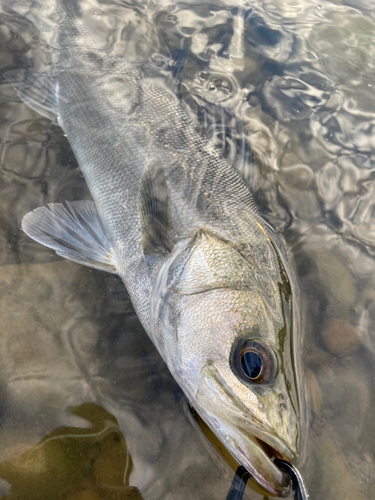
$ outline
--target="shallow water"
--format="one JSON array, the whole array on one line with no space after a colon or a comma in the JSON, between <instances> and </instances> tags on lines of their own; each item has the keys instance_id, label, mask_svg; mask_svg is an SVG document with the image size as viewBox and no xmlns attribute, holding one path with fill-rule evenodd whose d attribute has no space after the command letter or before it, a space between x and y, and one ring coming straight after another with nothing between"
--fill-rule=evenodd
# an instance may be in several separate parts
<instances>
[{"instance_id":1,"label":"shallow water","mask_svg":"<svg viewBox=\"0 0 375 500\"><path fill-rule=\"evenodd\" d=\"M295 260L301 295L301 308L305 343L302 355L309 397L310 423L306 460L300 468L313 500L375 499L375 394L372 387L375 376L375 224L375 134L375 10L371 0L342 1L284 0L237 2L102 1L80 2L87 21L116 52L134 60L149 60L161 68L167 67L176 48L187 49L180 85L184 95L222 108L241 123L236 135L246 134L247 163L238 154L234 163L249 184L265 214L282 235ZM61 498L80 499L113 498L176 499L224 499L234 472L204 436L188 408L187 402L137 320L120 279L64 260L29 239L19 230L23 214L46 203L91 198L63 132L22 103L6 80L0 81L0 391L0 495L9 498ZM0 18L0 72L31 65L46 58L47 50L33 25L5 9ZM112 447L120 455L106 456L108 434L99 433L84 449L64 443L45 453L31 451L25 458L24 454L57 429L99 426L100 406L122 444ZM94 466L86 468L76 465L88 455L117 473L99 477ZM86 402L93 403L88 417L67 410ZM244 499L263 498L248 487ZM131 469L117 457L131 454ZM239 136L227 155L243 146ZM55 483L57 476L66 477L66 482ZM127 478L121 490L119 476ZM65 459L73 469L65 469ZM81 475L70 473L77 468Z\"/></svg>"}]
</instances>

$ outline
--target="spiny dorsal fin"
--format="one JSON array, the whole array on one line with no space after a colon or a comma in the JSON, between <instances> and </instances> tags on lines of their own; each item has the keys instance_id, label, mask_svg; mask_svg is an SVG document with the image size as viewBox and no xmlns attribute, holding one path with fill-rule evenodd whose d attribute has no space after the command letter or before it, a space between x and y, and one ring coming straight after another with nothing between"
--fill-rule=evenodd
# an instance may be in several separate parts
<instances>
[{"instance_id":1,"label":"spiny dorsal fin","mask_svg":"<svg viewBox=\"0 0 375 500\"><path fill-rule=\"evenodd\" d=\"M67 208L59 203L52 203L45 207L40 207L24 216L22 222L22 229L32 239L54 250L59 255L80 264L113 273L117 273L114 252L108 232L97 211L95 205L92 201L77 201L75 202L67 202Z\"/></svg>"},{"instance_id":2,"label":"spiny dorsal fin","mask_svg":"<svg viewBox=\"0 0 375 500\"><path fill-rule=\"evenodd\" d=\"M231 108L220 103L210 102L197 94L193 93L190 89L183 84L180 87L180 97L189 115L198 125L202 133L209 139L211 143L235 168L243 177L245 173L253 170L253 166L254 158L246 128L242 116L238 116L238 111Z\"/></svg>"}]
</instances>

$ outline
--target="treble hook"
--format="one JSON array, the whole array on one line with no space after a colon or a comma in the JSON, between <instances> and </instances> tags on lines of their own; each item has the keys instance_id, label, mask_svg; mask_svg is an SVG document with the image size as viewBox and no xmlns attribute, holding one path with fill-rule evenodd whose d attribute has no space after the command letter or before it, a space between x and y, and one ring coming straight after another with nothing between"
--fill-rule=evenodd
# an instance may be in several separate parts
<instances>
[{"instance_id":1,"label":"treble hook","mask_svg":"<svg viewBox=\"0 0 375 500\"><path fill-rule=\"evenodd\" d=\"M300 473L297 468L288 462L281 460L275 460L275 464L281 470L287 474L291 482L293 496L293 500L309 500L309 495L306 486ZM246 484L251 475L243 466L239 466L236 471L231 486L227 495L226 500L242 500L246 486Z\"/></svg>"}]
</instances>

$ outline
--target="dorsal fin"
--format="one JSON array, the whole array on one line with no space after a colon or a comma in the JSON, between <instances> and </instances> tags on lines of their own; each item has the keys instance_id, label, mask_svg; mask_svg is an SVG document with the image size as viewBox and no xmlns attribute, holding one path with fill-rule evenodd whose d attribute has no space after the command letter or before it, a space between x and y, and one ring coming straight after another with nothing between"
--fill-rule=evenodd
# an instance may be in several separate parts
<instances>
[{"instance_id":1,"label":"dorsal fin","mask_svg":"<svg viewBox=\"0 0 375 500\"><path fill-rule=\"evenodd\" d=\"M251 147L248 134L242 117L237 116L234 110L219 103L207 102L204 98L192 93L183 83L180 87L179 97L184 104L186 110L191 118L197 123L200 130L210 141L213 146L231 163L242 177L249 177L249 172L253 171L254 156Z\"/></svg>"}]
</instances>

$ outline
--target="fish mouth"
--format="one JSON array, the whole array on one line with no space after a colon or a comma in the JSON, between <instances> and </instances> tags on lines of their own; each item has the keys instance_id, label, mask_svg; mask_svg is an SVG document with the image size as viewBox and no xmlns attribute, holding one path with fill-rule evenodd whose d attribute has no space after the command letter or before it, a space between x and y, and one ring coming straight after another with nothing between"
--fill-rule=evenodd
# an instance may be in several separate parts
<instances>
[{"instance_id":1,"label":"fish mouth","mask_svg":"<svg viewBox=\"0 0 375 500\"><path fill-rule=\"evenodd\" d=\"M269 493L281 498L288 497L291 491L290 481L287 475L278 468L274 461L280 459L290 462L294 461L295 455L286 444L276 437L259 429L251 429L251 431L237 428L234 434L233 427L227 431L231 433L232 437L226 445L236 460L245 467L259 484Z\"/></svg>"},{"instance_id":2,"label":"fish mouth","mask_svg":"<svg viewBox=\"0 0 375 500\"><path fill-rule=\"evenodd\" d=\"M261 422L252 418L248 411L226 386L215 368L211 365L206 365L202 372L201 383L195 395L195 405L198 412L207 424L220 439L231 454L239 464L243 465L258 483L270 494L283 498L289 496L291 489L289 477L277 467L274 461L280 459L290 462L295 462L297 455L297 451L292 450L286 443L273 432L265 429Z\"/></svg>"},{"instance_id":3,"label":"fish mouth","mask_svg":"<svg viewBox=\"0 0 375 500\"><path fill-rule=\"evenodd\" d=\"M290 461L294 461L296 458L296 454L279 438L261 429L259 429L254 426L249 434L249 438L254 441L254 443L259 445L263 450L272 460L279 459Z\"/></svg>"}]
</instances>

